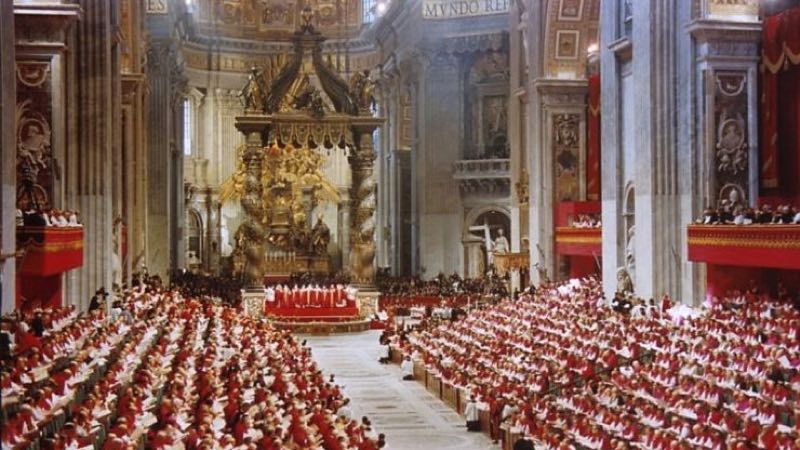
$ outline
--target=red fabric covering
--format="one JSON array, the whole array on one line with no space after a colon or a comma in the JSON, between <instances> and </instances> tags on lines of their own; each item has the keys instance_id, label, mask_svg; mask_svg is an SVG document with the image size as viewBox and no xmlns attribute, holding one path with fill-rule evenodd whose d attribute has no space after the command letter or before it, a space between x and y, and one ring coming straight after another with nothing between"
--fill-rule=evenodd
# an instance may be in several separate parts
<instances>
[{"instance_id":1,"label":"red fabric covering","mask_svg":"<svg viewBox=\"0 0 800 450\"><path fill-rule=\"evenodd\" d=\"M761 268L708 264L707 269L707 295L722 297L735 290L742 291L757 287L762 291L774 295L778 292L772 292L780 282L791 291L800 288L800 271L765 269Z\"/></svg>"},{"instance_id":2,"label":"red fabric covering","mask_svg":"<svg viewBox=\"0 0 800 450\"><path fill-rule=\"evenodd\" d=\"M689 261L736 266L764 268L796 269L800 271L800 225L729 226L721 225L714 226L690 225L688 229L688 257Z\"/></svg>"},{"instance_id":3,"label":"red fabric covering","mask_svg":"<svg viewBox=\"0 0 800 450\"><path fill-rule=\"evenodd\" d=\"M33 227L17 227L17 246L26 250L25 257L18 261L17 273L16 307L23 310L29 310L39 307L56 307L62 305L62 273L81 266L83 261L83 228Z\"/></svg>"},{"instance_id":4,"label":"red fabric covering","mask_svg":"<svg viewBox=\"0 0 800 450\"><path fill-rule=\"evenodd\" d=\"M265 309L265 315L283 318L297 319L306 318L354 318L358 316L358 309L354 306L345 307L323 308L275 308L267 306Z\"/></svg>"},{"instance_id":5,"label":"red fabric covering","mask_svg":"<svg viewBox=\"0 0 800 450\"><path fill-rule=\"evenodd\" d=\"M776 15L765 18L763 23L762 44L762 65L760 122L760 169L762 194L796 198L800 198L800 184L796 175L800 170L800 8L794 8Z\"/></svg>"},{"instance_id":6,"label":"red fabric covering","mask_svg":"<svg viewBox=\"0 0 800 450\"><path fill-rule=\"evenodd\" d=\"M44 276L59 275L64 272L81 266L83 261L83 228L31 227L17 227L17 247L26 249L26 254L18 271L26 275Z\"/></svg>"},{"instance_id":7,"label":"red fabric covering","mask_svg":"<svg viewBox=\"0 0 800 450\"><path fill-rule=\"evenodd\" d=\"M51 308L63 306L63 296L62 275L58 275L43 277L24 275L18 272L17 275L16 303L17 309L24 311L31 311L37 308Z\"/></svg>"},{"instance_id":8,"label":"red fabric covering","mask_svg":"<svg viewBox=\"0 0 800 450\"><path fill-rule=\"evenodd\" d=\"M560 255L565 255L600 256L602 253L602 228L585 228L563 227L556 227L556 253Z\"/></svg>"},{"instance_id":9,"label":"red fabric covering","mask_svg":"<svg viewBox=\"0 0 800 450\"><path fill-rule=\"evenodd\" d=\"M600 274L600 269L598 266L598 260L591 256L586 256L574 255L576 256L569 256L570 278L581 278L592 275Z\"/></svg>"},{"instance_id":10,"label":"red fabric covering","mask_svg":"<svg viewBox=\"0 0 800 450\"><path fill-rule=\"evenodd\" d=\"M600 156L601 148L600 144L601 134L601 129L600 100L601 102L600 78L599 74L590 76L588 82L588 107L587 130L586 188L587 200L600 201L601 176L600 165Z\"/></svg>"}]
</instances>

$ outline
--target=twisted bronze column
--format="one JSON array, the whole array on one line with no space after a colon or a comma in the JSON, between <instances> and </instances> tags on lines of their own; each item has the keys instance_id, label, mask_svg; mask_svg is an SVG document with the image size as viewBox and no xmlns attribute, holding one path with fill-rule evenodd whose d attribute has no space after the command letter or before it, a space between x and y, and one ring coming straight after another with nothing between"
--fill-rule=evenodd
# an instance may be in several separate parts
<instances>
[{"instance_id":1,"label":"twisted bronze column","mask_svg":"<svg viewBox=\"0 0 800 450\"><path fill-rule=\"evenodd\" d=\"M352 216L350 241L351 247L351 267L353 271L354 281L359 284L370 285L374 282L375 271L374 264L376 250L374 235L375 234L376 186L372 176L375 157L371 133L362 133L357 135L359 146L348 159L352 169L352 185L351 198Z\"/></svg>"},{"instance_id":2,"label":"twisted bronze column","mask_svg":"<svg viewBox=\"0 0 800 450\"><path fill-rule=\"evenodd\" d=\"M249 288L263 287L264 255L264 240L265 232L263 224L263 211L262 196L263 188L261 180L264 156L260 132L249 132L247 136L247 145L242 156L245 167L244 193L241 199L241 205L245 215L242 227L245 239L244 244L244 252L246 263L244 271L245 277L245 286Z\"/></svg>"}]
</instances>

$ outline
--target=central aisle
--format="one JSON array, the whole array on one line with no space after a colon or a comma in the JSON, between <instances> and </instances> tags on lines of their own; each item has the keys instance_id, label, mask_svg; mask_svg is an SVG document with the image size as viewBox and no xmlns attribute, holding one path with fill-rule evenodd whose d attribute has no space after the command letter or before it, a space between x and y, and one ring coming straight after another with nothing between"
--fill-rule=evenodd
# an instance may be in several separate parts
<instances>
[{"instance_id":1,"label":"central aisle","mask_svg":"<svg viewBox=\"0 0 800 450\"><path fill-rule=\"evenodd\" d=\"M379 330L360 333L325 336L303 336L312 350L312 354L326 375L334 373L337 384L343 386L346 395L350 397L354 419L365 415L369 417L376 431L386 435L387 450L468 450L499 449L484 434L467 432L463 419L450 408L415 381L401 381L399 366L393 365L381 365L376 361L385 349L378 344Z\"/></svg>"}]
</instances>

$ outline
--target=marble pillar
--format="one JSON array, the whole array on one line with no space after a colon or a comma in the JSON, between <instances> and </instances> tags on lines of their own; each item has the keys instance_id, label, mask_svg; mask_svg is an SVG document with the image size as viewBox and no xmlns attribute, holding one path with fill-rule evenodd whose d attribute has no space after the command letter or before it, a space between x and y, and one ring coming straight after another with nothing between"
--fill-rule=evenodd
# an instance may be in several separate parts
<instances>
[{"instance_id":1,"label":"marble pillar","mask_svg":"<svg viewBox=\"0 0 800 450\"><path fill-rule=\"evenodd\" d=\"M15 275L16 230L15 226L16 196L16 164L10 163L16 160L16 143L15 102L5 100L0 103L0 152L3 163L0 167L0 227L0 314L5 315L13 311L15 307L15 294L16 282ZM3 56L0 60L0 99L16 99L16 91L14 9L12 2L4 1L0 3L0 52Z\"/></svg>"},{"instance_id":2,"label":"marble pillar","mask_svg":"<svg viewBox=\"0 0 800 450\"><path fill-rule=\"evenodd\" d=\"M544 119L543 114L542 98L533 82L543 77L545 58L545 36L546 2L524 1L517 5L524 7L524 11L518 11L520 15L518 27L522 34L522 52L527 65L527 79L522 85L527 93L524 108L524 136L519 137L526 142L525 160L528 173L529 198L527 212L531 280L534 284L544 281L543 278L552 276L555 268L554 256L545 253L542 243L551 248L548 242L552 240L552 192L542 192L539 186L543 183L544 151L542 147L544 140L541 124ZM548 197L551 207L549 216L541 216L539 213Z\"/></svg>"},{"instance_id":3,"label":"marble pillar","mask_svg":"<svg viewBox=\"0 0 800 450\"><path fill-rule=\"evenodd\" d=\"M425 268L424 277L431 278L441 273L463 273L464 255L460 231L463 226L464 209L457 181L452 178L452 163L462 158L463 143L464 91L463 65L460 57L452 54L438 52L430 55L430 61L420 70L422 98L417 99L416 110L419 114L416 159L414 166L416 173L416 185L420 187L416 196L419 227L418 236L420 259L420 268Z\"/></svg>"},{"instance_id":4,"label":"marble pillar","mask_svg":"<svg viewBox=\"0 0 800 450\"><path fill-rule=\"evenodd\" d=\"M65 158L63 207L79 209L84 228L84 255L82 268L67 273L65 288L68 302L85 311L94 292L101 287L111 290L113 279L115 188L115 179L119 174L121 162L114 157L119 154L121 141L120 110L121 100L119 46L115 44L114 37L119 25L118 3L79 1L82 12L81 19L75 26L70 39L71 58L68 67L66 95L70 97L67 104L70 109L64 117L68 138Z\"/></svg>"},{"instance_id":5,"label":"marble pillar","mask_svg":"<svg viewBox=\"0 0 800 450\"><path fill-rule=\"evenodd\" d=\"M147 162L148 166L147 243L147 265L150 273L167 276L171 270L181 267L184 258L182 232L184 220L184 201L182 139L182 113L181 102L185 89L185 81L179 61L179 53L171 39L152 39L148 51L148 73Z\"/></svg>"},{"instance_id":6,"label":"marble pillar","mask_svg":"<svg viewBox=\"0 0 800 450\"><path fill-rule=\"evenodd\" d=\"M609 2L601 15L600 36L601 103L602 107L601 122L601 171L603 178L601 185L602 255L602 274L604 294L609 299L613 297L616 286L617 270L625 264L624 252L625 242L625 221L623 217L624 189L626 182L624 173L625 151L622 127L624 103L623 92L620 86L623 73L629 71L630 61L632 55L630 37L620 33L625 29L620 22L620 14L616 14L617 7L622 7L621 0L615 3Z\"/></svg>"},{"instance_id":7,"label":"marble pillar","mask_svg":"<svg viewBox=\"0 0 800 450\"><path fill-rule=\"evenodd\" d=\"M681 224L688 224L700 215L706 205L719 206L731 198L732 192L736 191L743 205L756 206L758 199L758 75L760 56L761 25L756 15L732 21L700 17L691 21L686 34L676 44L692 50L679 52L682 56L680 61L687 69L678 72L685 75L685 82L678 84L687 90L689 95L679 95L679 101L689 98L692 102L682 102L679 109L678 148L681 153L678 160L678 171L683 180L679 184L679 214ZM690 262L684 258L681 267L681 299L686 303L700 304L704 300L706 288L705 264ZM679 238L682 249L688 245L685 229L680 231ZM689 13L684 11L683 17L689 22Z\"/></svg>"}]
</instances>

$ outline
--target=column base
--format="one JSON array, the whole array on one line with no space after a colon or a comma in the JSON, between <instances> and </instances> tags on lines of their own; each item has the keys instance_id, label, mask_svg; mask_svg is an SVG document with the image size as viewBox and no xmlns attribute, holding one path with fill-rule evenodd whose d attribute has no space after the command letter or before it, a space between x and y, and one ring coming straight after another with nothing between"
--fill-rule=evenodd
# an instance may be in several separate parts
<instances>
[{"instance_id":1,"label":"column base","mask_svg":"<svg viewBox=\"0 0 800 450\"><path fill-rule=\"evenodd\" d=\"M242 291L242 307L246 315L256 318L261 318L264 313L265 294L263 288L250 288Z\"/></svg>"}]
</instances>

